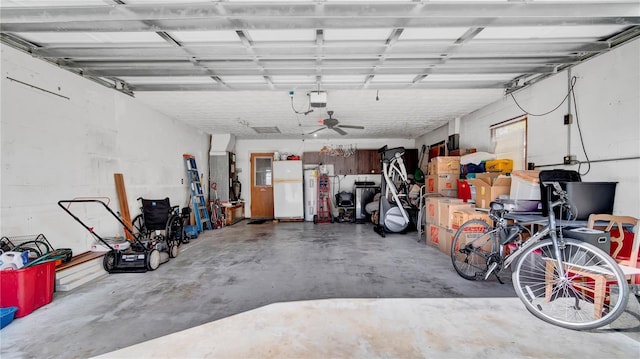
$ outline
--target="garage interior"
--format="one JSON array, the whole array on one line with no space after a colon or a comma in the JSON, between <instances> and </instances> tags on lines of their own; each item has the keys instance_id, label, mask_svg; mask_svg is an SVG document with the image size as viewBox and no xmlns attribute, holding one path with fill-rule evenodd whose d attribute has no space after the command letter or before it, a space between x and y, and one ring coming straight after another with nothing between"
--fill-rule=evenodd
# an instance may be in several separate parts
<instances>
[{"instance_id":1,"label":"garage interior","mask_svg":"<svg viewBox=\"0 0 640 359\"><path fill-rule=\"evenodd\" d=\"M196 159L204 199L221 199L225 226L207 229L179 248L179 255L147 273L106 274L101 256L87 262L87 274L73 289L56 288L52 301L1 330L1 357L216 357L585 357L637 357L639 344L637 301L630 304L625 320L609 328L580 332L554 327L530 315L516 297L508 274L502 280L468 281L455 274L450 258L429 242L419 221L399 233L377 234L370 220L354 223L337 209L335 195L363 184L378 188L383 183L378 149L403 147L405 166L412 178L419 168L427 175L431 157L499 152L498 134L505 123L524 122L523 156L513 159L513 170L565 169L578 171L586 182L616 182L612 215L640 217L640 5L637 1L269 1L53 0L2 0L0 4L2 65L1 108L1 236L11 238L43 233L54 248L70 248L74 255L90 252L96 238L59 207L58 200L98 198L119 214L141 214L139 198L169 198L172 206L191 207L194 194L183 154ZM306 215L280 218L255 185L254 157L262 155L274 164L299 160L302 166L328 172L331 223L315 223ZM98 234L127 236L114 218L88 205L73 203L74 212ZM124 175L126 209L114 182L114 173ZM214 163L221 158L234 166L221 179ZM513 337L518 330L537 334Z\"/></svg>"}]
</instances>

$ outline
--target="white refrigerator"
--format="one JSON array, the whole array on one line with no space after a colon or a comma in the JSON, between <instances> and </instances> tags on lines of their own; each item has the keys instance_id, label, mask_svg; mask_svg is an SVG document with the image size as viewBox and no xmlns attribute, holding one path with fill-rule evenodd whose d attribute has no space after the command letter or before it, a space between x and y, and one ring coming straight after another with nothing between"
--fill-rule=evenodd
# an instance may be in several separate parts
<instances>
[{"instance_id":1,"label":"white refrigerator","mask_svg":"<svg viewBox=\"0 0 640 359\"><path fill-rule=\"evenodd\" d=\"M303 179L303 170L302 161L298 160L286 160L284 161L273 161L273 184L274 206L274 217L277 219L304 219Z\"/></svg>"}]
</instances>

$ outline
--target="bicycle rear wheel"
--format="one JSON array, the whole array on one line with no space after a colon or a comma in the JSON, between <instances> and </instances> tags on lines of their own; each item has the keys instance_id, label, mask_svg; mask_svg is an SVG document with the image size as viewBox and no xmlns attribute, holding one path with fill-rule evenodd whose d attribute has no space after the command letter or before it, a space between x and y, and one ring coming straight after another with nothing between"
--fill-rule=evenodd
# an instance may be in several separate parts
<instances>
[{"instance_id":1,"label":"bicycle rear wheel","mask_svg":"<svg viewBox=\"0 0 640 359\"><path fill-rule=\"evenodd\" d=\"M624 311L628 298L628 285L624 275L616 263L608 254L589 244L573 239L565 238L560 250L561 261L564 269L564 276L559 276L557 259L551 239L544 240L530 248L518 258L512 276L514 288L518 296L532 314L546 322L568 329L587 330L600 327L612 322Z\"/></svg>"},{"instance_id":2,"label":"bicycle rear wheel","mask_svg":"<svg viewBox=\"0 0 640 359\"><path fill-rule=\"evenodd\" d=\"M468 280L475 280L479 278L483 278L488 269L487 259L493 254L497 252L498 244L497 245L496 231L488 224L484 221L478 219L474 219L464 223L457 231L452 241L451 256L453 267L460 276Z\"/></svg>"}]
</instances>

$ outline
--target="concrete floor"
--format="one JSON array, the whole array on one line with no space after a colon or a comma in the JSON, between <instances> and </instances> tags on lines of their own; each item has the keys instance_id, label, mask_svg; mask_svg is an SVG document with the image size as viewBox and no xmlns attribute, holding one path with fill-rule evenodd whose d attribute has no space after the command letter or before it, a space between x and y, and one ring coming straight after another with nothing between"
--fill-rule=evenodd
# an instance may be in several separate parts
<instances>
[{"instance_id":1,"label":"concrete floor","mask_svg":"<svg viewBox=\"0 0 640 359\"><path fill-rule=\"evenodd\" d=\"M244 220L236 225L205 233L181 249L180 255L152 272L141 274L113 274L68 293L56 293L53 302L12 323L0 333L1 358L46 357L85 358L140 344L108 355L119 357L266 357L440 357L494 357L497 352L503 357L584 357L636 357L640 352L640 338L637 320L621 330L604 329L588 332L575 332L551 326L528 314L516 298L507 275L504 286L495 281L469 282L456 275L447 256L417 240L416 232L379 237L368 224L268 223L253 225ZM303 301L330 298L350 298L307 302ZM285 346L281 346L283 337L289 338ZM554 342L560 350L551 350Z\"/></svg>"}]
</instances>

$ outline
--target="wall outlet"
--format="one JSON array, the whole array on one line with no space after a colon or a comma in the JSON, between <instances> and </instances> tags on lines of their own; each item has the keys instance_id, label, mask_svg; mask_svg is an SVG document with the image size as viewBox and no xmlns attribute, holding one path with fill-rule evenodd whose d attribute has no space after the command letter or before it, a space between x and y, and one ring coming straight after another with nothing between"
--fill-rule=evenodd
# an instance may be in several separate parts
<instances>
[{"instance_id":1,"label":"wall outlet","mask_svg":"<svg viewBox=\"0 0 640 359\"><path fill-rule=\"evenodd\" d=\"M569 125L573 123L573 118L572 114L565 114L564 117L564 125Z\"/></svg>"},{"instance_id":2,"label":"wall outlet","mask_svg":"<svg viewBox=\"0 0 640 359\"><path fill-rule=\"evenodd\" d=\"M575 155L568 155L563 158L563 163L566 165L571 165L576 164L578 163L577 158Z\"/></svg>"}]
</instances>

